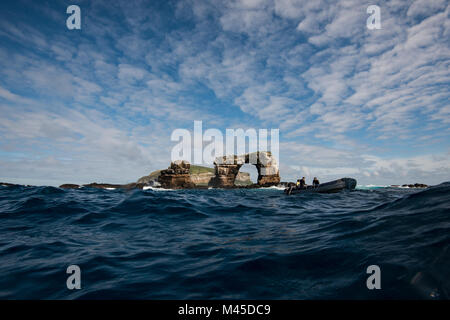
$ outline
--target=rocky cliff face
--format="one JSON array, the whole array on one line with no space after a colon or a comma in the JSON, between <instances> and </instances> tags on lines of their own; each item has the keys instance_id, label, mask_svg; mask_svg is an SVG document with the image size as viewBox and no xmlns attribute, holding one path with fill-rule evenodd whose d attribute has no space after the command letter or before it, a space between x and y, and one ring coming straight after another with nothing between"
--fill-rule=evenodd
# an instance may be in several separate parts
<instances>
[{"instance_id":1,"label":"rocky cliff face","mask_svg":"<svg viewBox=\"0 0 450 320\"><path fill-rule=\"evenodd\" d=\"M161 170L160 174L157 181L161 184L161 187L169 189L185 189L194 188L195 186L191 179L190 172L190 166L189 162L185 161L179 160L172 162L169 168L165 170Z\"/></svg>"},{"instance_id":2,"label":"rocky cliff face","mask_svg":"<svg viewBox=\"0 0 450 320\"><path fill-rule=\"evenodd\" d=\"M190 174L192 182L197 185L208 185L211 180L215 175L214 173L210 172L206 172L204 173L200 173L194 174ZM252 184L252 182L250 178L250 174L246 172L238 172L235 179L235 185L248 185Z\"/></svg>"},{"instance_id":3,"label":"rocky cliff face","mask_svg":"<svg viewBox=\"0 0 450 320\"><path fill-rule=\"evenodd\" d=\"M194 184L199 185L207 185L211 179L213 176L214 178L214 173L209 172L205 172L203 173L191 174L191 179Z\"/></svg>"},{"instance_id":4,"label":"rocky cliff face","mask_svg":"<svg viewBox=\"0 0 450 320\"><path fill-rule=\"evenodd\" d=\"M158 171L155 171L146 176L142 177L139 179L138 179L137 183L140 183L149 185L153 183L155 181L157 181L159 176L161 172L161 170L156 170Z\"/></svg>"},{"instance_id":5,"label":"rocky cliff face","mask_svg":"<svg viewBox=\"0 0 450 320\"><path fill-rule=\"evenodd\" d=\"M214 169L206 167L199 166L195 166L191 165L189 170L190 174L191 180L195 185L200 186L207 186L212 178L215 176ZM157 182L161 173L161 169L153 172L146 176L140 178L137 182L138 184L151 185L156 181ZM247 185L252 184L249 173L243 172L239 172L236 177L235 181L237 185Z\"/></svg>"},{"instance_id":6,"label":"rocky cliff face","mask_svg":"<svg viewBox=\"0 0 450 320\"><path fill-rule=\"evenodd\" d=\"M239 185L240 186L245 185L249 185L253 184L253 183L250 178L250 173L246 172L243 172L239 171L235 179L235 185Z\"/></svg>"}]
</instances>

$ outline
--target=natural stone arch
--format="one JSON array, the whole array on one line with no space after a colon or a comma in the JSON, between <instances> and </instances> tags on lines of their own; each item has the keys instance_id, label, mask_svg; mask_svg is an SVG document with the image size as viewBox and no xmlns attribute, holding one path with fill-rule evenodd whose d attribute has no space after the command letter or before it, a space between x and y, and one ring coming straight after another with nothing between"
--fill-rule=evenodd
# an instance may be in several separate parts
<instances>
[{"instance_id":1,"label":"natural stone arch","mask_svg":"<svg viewBox=\"0 0 450 320\"><path fill-rule=\"evenodd\" d=\"M216 158L214 162L215 168L215 176L210 181L209 185L213 187L229 188L233 187L237 175L242 165L247 163L255 165L258 173L258 180L257 184L260 186L269 186L276 185L280 183L279 169L276 160L272 155L271 152L265 151L263 152L249 153L242 155L233 155Z\"/></svg>"},{"instance_id":2,"label":"natural stone arch","mask_svg":"<svg viewBox=\"0 0 450 320\"><path fill-rule=\"evenodd\" d=\"M249 164L243 164L240 168L237 174L234 182L234 186L239 187L243 187L252 185L256 184L258 175L258 173L255 165Z\"/></svg>"}]
</instances>

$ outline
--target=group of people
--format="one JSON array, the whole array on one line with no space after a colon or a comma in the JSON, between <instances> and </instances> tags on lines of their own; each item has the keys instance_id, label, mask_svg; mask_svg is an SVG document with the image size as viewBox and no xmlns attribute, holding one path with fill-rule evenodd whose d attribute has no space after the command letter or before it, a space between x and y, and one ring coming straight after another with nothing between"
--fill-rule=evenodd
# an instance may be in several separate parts
<instances>
[{"instance_id":1,"label":"group of people","mask_svg":"<svg viewBox=\"0 0 450 320\"><path fill-rule=\"evenodd\" d=\"M305 179L305 177L302 177L302 179L298 179L296 185L296 189L306 189L307 187ZM320 183L316 176L314 178L312 184L312 185L314 188L318 187Z\"/></svg>"},{"instance_id":2,"label":"group of people","mask_svg":"<svg viewBox=\"0 0 450 320\"><path fill-rule=\"evenodd\" d=\"M305 177L302 177L302 179L298 179L295 186L294 185L290 185L286 190L285 188L285 194L286 192L289 196L291 194L292 190L296 190L307 189L308 186L307 185L305 179ZM315 188L319 187L320 183L316 176L314 178L312 183L312 187Z\"/></svg>"}]
</instances>

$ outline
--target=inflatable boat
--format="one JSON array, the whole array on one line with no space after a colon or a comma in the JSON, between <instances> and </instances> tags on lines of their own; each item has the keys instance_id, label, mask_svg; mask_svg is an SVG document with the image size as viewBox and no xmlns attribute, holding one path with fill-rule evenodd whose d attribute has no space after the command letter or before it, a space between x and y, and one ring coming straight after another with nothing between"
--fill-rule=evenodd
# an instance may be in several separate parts
<instances>
[{"instance_id":1,"label":"inflatable boat","mask_svg":"<svg viewBox=\"0 0 450 320\"><path fill-rule=\"evenodd\" d=\"M285 193L289 195L293 194L304 193L333 193L338 192L344 190L351 190L355 189L357 183L356 179L350 178L342 178L340 179L320 184L316 187L312 186L307 186L302 189L298 189L294 186L289 187L284 190Z\"/></svg>"}]
</instances>

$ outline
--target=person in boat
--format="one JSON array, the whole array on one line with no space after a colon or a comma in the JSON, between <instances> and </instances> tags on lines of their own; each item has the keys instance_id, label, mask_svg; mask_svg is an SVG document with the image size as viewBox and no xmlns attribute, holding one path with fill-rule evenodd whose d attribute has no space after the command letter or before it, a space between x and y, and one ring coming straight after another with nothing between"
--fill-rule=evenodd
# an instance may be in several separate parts
<instances>
[{"instance_id":1,"label":"person in boat","mask_svg":"<svg viewBox=\"0 0 450 320\"><path fill-rule=\"evenodd\" d=\"M294 185L289 186L286 190L285 188L285 194L286 192L289 196L291 194L292 190L307 188L304 186L306 185L304 176L302 179L298 179L294 187Z\"/></svg>"},{"instance_id":2,"label":"person in boat","mask_svg":"<svg viewBox=\"0 0 450 320\"><path fill-rule=\"evenodd\" d=\"M301 177L303 178L297 181L297 189L305 189L306 187L305 177Z\"/></svg>"},{"instance_id":3,"label":"person in boat","mask_svg":"<svg viewBox=\"0 0 450 320\"><path fill-rule=\"evenodd\" d=\"M312 184L314 188L317 188L318 187L320 183L318 179L316 178L318 177L314 177Z\"/></svg>"}]
</instances>

